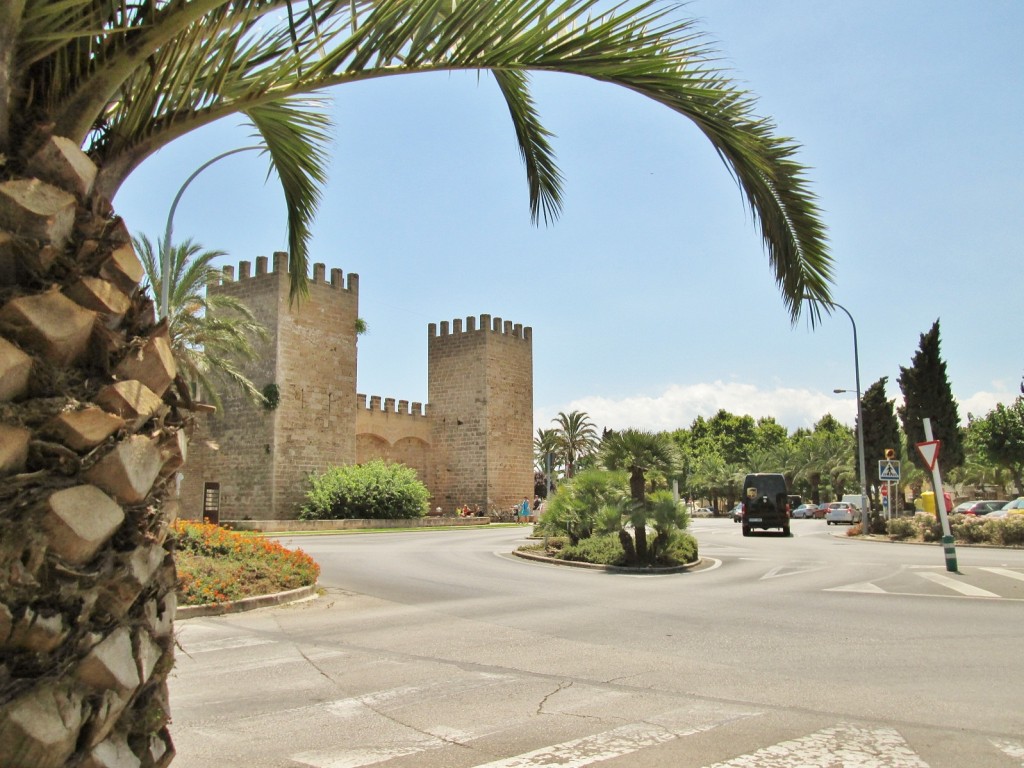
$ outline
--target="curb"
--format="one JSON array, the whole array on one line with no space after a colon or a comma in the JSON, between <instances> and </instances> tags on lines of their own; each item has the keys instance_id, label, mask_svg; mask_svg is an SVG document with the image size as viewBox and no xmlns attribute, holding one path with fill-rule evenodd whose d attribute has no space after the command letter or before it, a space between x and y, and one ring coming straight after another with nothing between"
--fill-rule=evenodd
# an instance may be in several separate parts
<instances>
[{"instance_id":1,"label":"curb","mask_svg":"<svg viewBox=\"0 0 1024 768\"><path fill-rule=\"evenodd\" d=\"M177 608L175 615L176 619L184 619L243 612L265 607L278 605L310 598L316 596L319 588L316 584L283 592L246 598L240 600L191 606L181 606Z\"/></svg>"},{"instance_id":2,"label":"curb","mask_svg":"<svg viewBox=\"0 0 1024 768\"><path fill-rule=\"evenodd\" d=\"M624 567L565 560L549 557L526 551L514 550L512 554L523 559L552 564L607 572L619 574L661 575L681 573L693 570L705 565L703 558L699 559L694 563L662 568L644 568Z\"/></svg>"}]
</instances>

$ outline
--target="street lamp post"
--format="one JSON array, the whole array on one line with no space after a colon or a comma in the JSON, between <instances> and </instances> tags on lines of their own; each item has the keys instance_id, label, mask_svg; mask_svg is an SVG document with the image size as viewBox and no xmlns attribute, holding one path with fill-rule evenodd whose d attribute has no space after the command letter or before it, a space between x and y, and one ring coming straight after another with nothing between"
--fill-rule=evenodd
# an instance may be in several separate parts
<instances>
[{"instance_id":1,"label":"street lamp post","mask_svg":"<svg viewBox=\"0 0 1024 768\"><path fill-rule=\"evenodd\" d=\"M219 154L203 164L190 175L180 187L173 200L168 214L163 241L161 245L161 299L160 304L161 318L169 317L169 289L170 281L169 277L171 254L171 245L173 218L176 208L184 192L191 182L204 170L216 162L226 157L245 151L266 149L262 146L249 146L235 149Z\"/></svg>"},{"instance_id":2,"label":"street lamp post","mask_svg":"<svg viewBox=\"0 0 1024 768\"><path fill-rule=\"evenodd\" d=\"M853 332L854 355L855 365L855 381L857 404L857 433L861 498L862 534L867 535L870 531L867 504L867 487L866 462L864 442L864 425L861 400L861 391L857 329L856 324L850 312L840 304L832 302L828 305L842 310L851 321ZM847 390L833 390L838 393Z\"/></svg>"}]
</instances>

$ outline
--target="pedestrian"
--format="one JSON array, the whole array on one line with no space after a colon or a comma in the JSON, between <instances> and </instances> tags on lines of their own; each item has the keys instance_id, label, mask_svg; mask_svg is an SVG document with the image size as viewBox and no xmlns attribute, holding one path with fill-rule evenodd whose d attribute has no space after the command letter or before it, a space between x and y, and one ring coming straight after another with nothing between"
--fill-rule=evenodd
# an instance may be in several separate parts
<instances>
[{"instance_id":1,"label":"pedestrian","mask_svg":"<svg viewBox=\"0 0 1024 768\"><path fill-rule=\"evenodd\" d=\"M524 497L519 509L520 522L524 524L528 522L528 518L530 514L530 504L528 498Z\"/></svg>"}]
</instances>

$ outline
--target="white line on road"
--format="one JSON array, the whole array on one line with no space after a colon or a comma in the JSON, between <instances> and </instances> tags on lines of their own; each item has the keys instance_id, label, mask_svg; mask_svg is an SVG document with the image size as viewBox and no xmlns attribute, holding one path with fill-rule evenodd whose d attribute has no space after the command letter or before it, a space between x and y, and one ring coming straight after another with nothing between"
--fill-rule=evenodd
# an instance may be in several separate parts
<instances>
[{"instance_id":1,"label":"white line on road","mask_svg":"<svg viewBox=\"0 0 1024 768\"><path fill-rule=\"evenodd\" d=\"M1006 740L991 740L991 743L1002 751L1011 758L1021 760L1024 766L1024 744L1018 742L1014 742Z\"/></svg>"},{"instance_id":2,"label":"white line on road","mask_svg":"<svg viewBox=\"0 0 1024 768\"><path fill-rule=\"evenodd\" d=\"M185 645L186 654L193 655L202 653L252 647L276 643L276 640L255 637L237 636L218 640L208 641Z\"/></svg>"},{"instance_id":3,"label":"white line on road","mask_svg":"<svg viewBox=\"0 0 1024 768\"><path fill-rule=\"evenodd\" d=\"M656 716L648 722L633 723L601 733L538 749L530 752L477 766L474 768L536 768L556 766L560 768L580 768L623 756L686 736L704 732L737 719L753 716L759 713L749 712L727 715L716 721L693 725L693 710L685 709ZM679 720L678 724L673 726L671 720Z\"/></svg>"},{"instance_id":4,"label":"white line on road","mask_svg":"<svg viewBox=\"0 0 1024 768\"><path fill-rule=\"evenodd\" d=\"M1024 573L1005 568L991 567L981 567L980 569L994 574L1017 580L1024 581Z\"/></svg>"},{"instance_id":5,"label":"white line on road","mask_svg":"<svg viewBox=\"0 0 1024 768\"><path fill-rule=\"evenodd\" d=\"M840 587L830 588L823 591L836 592L853 592L879 594L886 594L885 590L870 582L861 582Z\"/></svg>"},{"instance_id":6,"label":"white line on road","mask_svg":"<svg viewBox=\"0 0 1024 768\"><path fill-rule=\"evenodd\" d=\"M917 574L923 578L939 585L950 589L966 596L974 597L999 598L1000 596L989 591L959 581L943 574L924 572Z\"/></svg>"},{"instance_id":7,"label":"white line on road","mask_svg":"<svg viewBox=\"0 0 1024 768\"><path fill-rule=\"evenodd\" d=\"M810 766L845 766L852 768L929 768L927 764L911 749L897 731L888 728L866 729L845 724L797 739L783 742L731 760L714 764L707 768L806 768Z\"/></svg>"}]
</instances>

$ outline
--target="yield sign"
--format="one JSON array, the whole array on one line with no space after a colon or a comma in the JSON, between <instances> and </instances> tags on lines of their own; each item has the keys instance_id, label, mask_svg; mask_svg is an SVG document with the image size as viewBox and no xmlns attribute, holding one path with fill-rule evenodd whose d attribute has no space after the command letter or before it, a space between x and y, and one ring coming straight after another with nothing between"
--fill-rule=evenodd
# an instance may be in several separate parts
<instances>
[{"instance_id":1,"label":"yield sign","mask_svg":"<svg viewBox=\"0 0 1024 768\"><path fill-rule=\"evenodd\" d=\"M937 440L916 443L916 448L927 466L929 470L934 470L935 466L940 450L941 441Z\"/></svg>"}]
</instances>

